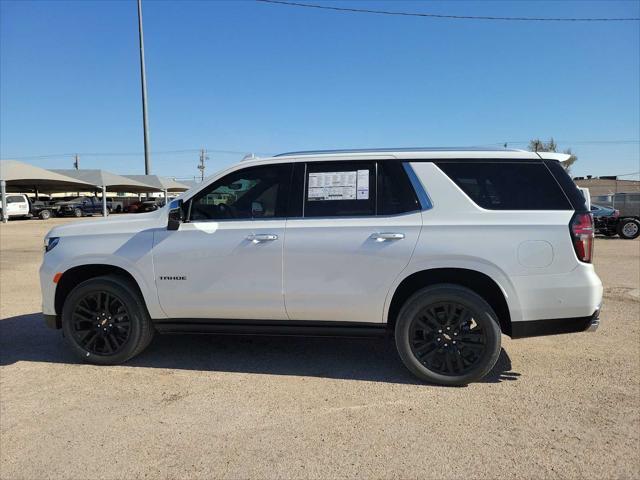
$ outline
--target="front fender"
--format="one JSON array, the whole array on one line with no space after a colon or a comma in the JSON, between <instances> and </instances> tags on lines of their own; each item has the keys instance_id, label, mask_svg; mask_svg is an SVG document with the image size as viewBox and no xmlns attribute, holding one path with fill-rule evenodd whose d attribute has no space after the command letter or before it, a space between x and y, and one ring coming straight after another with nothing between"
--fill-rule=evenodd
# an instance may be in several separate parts
<instances>
[{"instance_id":1,"label":"front fender","mask_svg":"<svg viewBox=\"0 0 640 480\"><path fill-rule=\"evenodd\" d=\"M88 265L106 265L120 268L129 273L137 283L139 287L148 310L152 318L165 318L166 316L160 307L155 284L155 274L152 256L153 232L146 229L133 235L123 234L63 237L57 247L45 254L41 274L46 271L49 275L59 272L64 273L72 268ZM103 252L96 252L99 248Z\"/></svg>"}]
</instances>

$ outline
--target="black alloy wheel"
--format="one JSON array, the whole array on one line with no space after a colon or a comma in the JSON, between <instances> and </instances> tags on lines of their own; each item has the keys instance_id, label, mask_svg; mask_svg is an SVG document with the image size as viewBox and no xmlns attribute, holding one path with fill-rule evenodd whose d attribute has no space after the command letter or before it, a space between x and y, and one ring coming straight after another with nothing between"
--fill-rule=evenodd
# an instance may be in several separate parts
<instances>
[{"instance_id":1,"label":"black alloy wheel","mask_svg":"<svg viewBox=\"0 0 640 480\"><path fill-rule=\"evenodd\" d=\"M483 357L487 344L487 339L483 328L474 319L473 312L466 306L456 302L439 302L424 307L413 319L410 330L410 340L411 350L415 357L429 370L444 375L465 375L474 369Z\"/></svg>"},{"instance_id":2,"label":"black alloy wheel","mask_svg":"<svg viewBox=\"0 0 640 480\"><path fill-rule=\"evenodd\" d=\"M424 288L415 293L405 302L398 315L395 327L395 339L398 352L403 362L412 373L422 380L443 385L464 385L483 378L495 365L501 350L501 331L497 317L490 305L479 295L470 289L454 284L439 284Z\"/></svg>"},{"instance_id":3,"label":"black alloy wheel","mask_svg":"<svg viewBox=\"0 0 640 480\"><path fill-rule=\"evenodd\" d=\"M62 326L65 337L74 352L83 360L94 364L110 365L122 363L135 356L145 349L153 338L154 327L143 299L136 284L126 277L117 275L107 275L86 280L75 287L66 298L62 310Z\"/></svg>"},{"instance_id":4,"label":"black alloy wheel","mask_svg":"<svg viewBox=\"0 0 640 480\"><path fill-rule=\"evenodd\" d=\"M96 355L112 355L118 353L126 343L129 338L131 325L129 312L121 299L105 290L88 294L79 300L76 304L72 314L73 333L76 341L87 351Z\"/></svg>"}]
</instances>

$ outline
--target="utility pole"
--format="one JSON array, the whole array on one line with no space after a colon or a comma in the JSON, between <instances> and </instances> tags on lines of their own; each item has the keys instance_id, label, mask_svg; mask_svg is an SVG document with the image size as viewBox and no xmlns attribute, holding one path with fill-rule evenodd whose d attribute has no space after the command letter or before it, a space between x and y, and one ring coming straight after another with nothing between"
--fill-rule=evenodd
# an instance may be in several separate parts
<instances>
[{"instance_id":1,"label":"utility pole","mask_svg":"<svg viewBox=\"0 0 640 480\"><path fill-rule=\"evenodd\" d=\"M74 168L77 170L79 170L79 156L80 155L76 154L74 156Z\"/></svg>"},{"instance_id":2,"label":"utility pole","mask_svg":"<svg viewBox=\"0 0 640 480\"><path fill-rule=\"evenodd\" d=\"M200 162L197 168L201 171L201 181L205 180L204 179L204 172L206 167L205 165L205 161L209 160L206 149L201 149L200 152L200 157L199 162Z\"/></svg>"},{"instance_id":3,"label":"utility pole","mask_svg":"<svg viewBox=\"0 0 640 480\"><path fill-rule=\"evenodd\" d=\"M141 81L142 93L143 121L144 144L145 166L145 174L147 175L151 174L151 168L149 146L148 121L147 114L147 99L146 78L144 54L144 42L142 16L142 9L141 0L137 0L139 36L140 58Z\"/></svg>"}]
</instances>

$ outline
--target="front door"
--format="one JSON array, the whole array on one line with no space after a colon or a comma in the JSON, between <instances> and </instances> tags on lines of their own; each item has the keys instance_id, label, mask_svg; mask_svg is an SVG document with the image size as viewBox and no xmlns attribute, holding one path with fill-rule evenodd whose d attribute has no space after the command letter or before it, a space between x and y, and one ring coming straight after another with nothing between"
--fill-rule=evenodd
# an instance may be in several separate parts
<instances>
[{"instance_id":1,"label":"front door","mask_svg":"<svg viewBox=\"0 0 640 480\"><path fill-rule=\"evenodd\" d=\"M307 163L304 175L304 205L301 218L287 219L284 260L285 303L290 320L362 322L383 323L384 302L390 287L395 279L408 264L420 233L422 222L419 203L400 161L375 161Z\"/></svg>"},{"instance_id":2,"label":"front door","mask_svg":"<svg viewBox=\"0 0 640 480\"><path fill-rule=\"evenodd\" d=\"M285 229L285 213L291 169L291 165L271 165L262 167L251 167L235 171L214 182L185 203L186 220L177 231L158 231L154 237L154 264L159 300L164 311L171 318L250 319L264 319L283 320L287 318L284 307L282 279L282 253Z\"/></svg>"}]
</instances>

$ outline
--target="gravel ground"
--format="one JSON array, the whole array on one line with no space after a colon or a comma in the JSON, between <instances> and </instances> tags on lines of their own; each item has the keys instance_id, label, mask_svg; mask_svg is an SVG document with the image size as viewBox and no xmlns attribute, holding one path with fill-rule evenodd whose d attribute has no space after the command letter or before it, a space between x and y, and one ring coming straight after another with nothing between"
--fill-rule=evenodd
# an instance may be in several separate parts
<instances>
[{"instance_id":1,"label":"gravel ground","mask_svg":"<svg viewBox=\"0 0 640 480\"><path fill-rule=\"evenodd\" d=\"M79 364L65 346L60 332L47 329L40 317L40 297L37 273L42 253L42 237L51 226L77 220L53 219L49 221L14 221L0 227L1 278L0 309L0 478L333 478L344 477L409 478L640 478L640 241L598 238L595 247L595 266L606 287L601 328L596 332L513 341L503 336L503 352L495 369L484 382L461 388L446 388L417 383L405 369L389 343L382 340L267 337L157 336L149 349L125 366L99 367Z\"/></svg>"}]
</instances>

